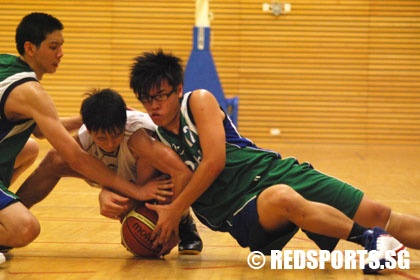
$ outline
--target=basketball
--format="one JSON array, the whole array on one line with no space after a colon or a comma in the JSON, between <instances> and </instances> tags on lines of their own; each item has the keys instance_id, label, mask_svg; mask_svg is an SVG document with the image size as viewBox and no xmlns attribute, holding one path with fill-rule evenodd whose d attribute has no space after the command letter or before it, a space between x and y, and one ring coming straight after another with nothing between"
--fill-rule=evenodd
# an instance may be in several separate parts
<instances>
[{"instance_id":1,"label":"basketball","mask_svg":"<svg viewBox=\"0 0 420 280\"><path fill-rule=\"evenodd\" d=\"M150 238L155 227L158 217L156 212L147 208L144 204L140 204L126 215L122 222L121 231L121 241L124 247L135 256L151 258L157 258L161 248L159 247L153 249L153 240Z\"/></svg>"}]
</instances>

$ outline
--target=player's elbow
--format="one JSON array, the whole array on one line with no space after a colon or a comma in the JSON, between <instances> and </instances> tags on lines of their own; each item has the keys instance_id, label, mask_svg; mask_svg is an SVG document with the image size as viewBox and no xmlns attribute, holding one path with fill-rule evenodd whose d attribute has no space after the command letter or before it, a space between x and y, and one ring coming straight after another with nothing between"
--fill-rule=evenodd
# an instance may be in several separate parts
<instances>
[{"instance_id":1,"label":"player's elbow","mask_svg":"<svg viewBox=\"0 0 420 280\"><path fill-rule=\"evenodd\" d=\"M45 139L45 137L43 133L41 131L38 126L35 126L35 127L32 133L36 138L41 139Z\"/></svg>"}]
</instances>

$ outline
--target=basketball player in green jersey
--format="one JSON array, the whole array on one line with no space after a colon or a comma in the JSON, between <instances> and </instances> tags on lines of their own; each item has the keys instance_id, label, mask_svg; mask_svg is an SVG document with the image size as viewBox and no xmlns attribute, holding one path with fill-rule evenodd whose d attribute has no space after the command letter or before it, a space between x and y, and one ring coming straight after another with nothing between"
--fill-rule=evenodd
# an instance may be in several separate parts
<instances>
[{"instance_id":1,"label":"basketball player in green jersey","mask_svg":"<svg viewBox=\"0 0 420 280\"><path fill-rule=\"evenodd\" d=\"M368 250L378 250L380 253L375 261L385 262L384 253L388 250L401 251L405 248L396 238L412 248L420 249L420 218L393 212L390 208L370 199L359 190L346 183L317 171L308 163L300 164L293 158L282 158L277 152L261 149L248 139L241 136L227 114L221 109L213 95L204 89L183 94L183 72L180 58L159 50L136 57L131 69L130 86L153 120L158 126L158 136L161 141L171 147L194 173L187 185L181 189L174 189L174 200L169 205L148 205L149 208L158 211L159 219L154 234L157 238L155 244L163 243L177 231L177 225L183 211L191 206L202 223L214 230L228 232L236 239L241 246L267 253L272 249L282 249L300 227L321 249L333 250L340 239L352 241L364 246ZM371 273L377 270L370 267L372 260L367 260L364 272ZM382 228L386 229L393 237Z\"/></svg>"},{"instance_id":2,"label":"basketball player in green jersey","mask_svg":"<svg viewBox=\"0 0 420 280\"><path fill-rule=\"evenodd\" d=\"M23 18L16 29L16 45L19 55L0 54L0 205L0 247L20 247L25 246L34 240L40 232L40 226L38 221L13 192L9 190L10 185L22 171L32 164L38 155L38 146L35 140L30 140L31 135L42 138L46 138L62 156L66 162L76 170L87 177L126 195L139 199L165 199L159 194L161 190L154 190L148 193L108 169L102 162L83 151L66 129L75 129L81 125L81 118L60 119L51 98L39 82L46 73L55 73L63 56L63 24L53 16L43 13L30 13ZM0 262L4 261L4 256L0 252Z\"/></svg>"},{"instance_id":3,"label":"basketball player in green jersey","mask_svg":"<svg viewBox=\"0 0 420 280\"><path fill-rule=\"evenodd\" d=\"M102 161L110 169L127 180L133 182L141 188L168 190L177 184L184 185L191 176L191 172L187 168L170 149L158 141L154 141L156 126L147 113L134 110L127 110L126 104L122 97L115 91L111 89L99 89L89 92L87 97L82 103L80 112L82 116L83 124L74 138L86 152ZM109 218L122 220L129 210L134 208L135 202L130 198L116 194L88 179L70 167L56 150L52 149L47 154L35 171L25 180L17 194L28 208L39 202L50 193L62 177L75 177L85 179L90 185L103 188L100 195L101 214ZM200 254L203 245L192 217L187 210L179 226L179 240L178 248L179 254ZM160 171L170 176L169 180L166 175L158 177Z\"/></svg>"}]
</instances>

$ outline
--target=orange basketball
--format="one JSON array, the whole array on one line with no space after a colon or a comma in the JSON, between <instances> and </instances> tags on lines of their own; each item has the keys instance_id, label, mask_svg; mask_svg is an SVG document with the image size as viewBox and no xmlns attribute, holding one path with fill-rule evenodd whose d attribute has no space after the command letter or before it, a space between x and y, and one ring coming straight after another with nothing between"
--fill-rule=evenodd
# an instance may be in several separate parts
<instances>
[{"instance_id":1,"label":"orange basketball","mask_svg":"<svg viewBox=\"0 0 420 280\"><path fill-rule=\"evenodd\" d=\"M153 248L153 241L151 238L152 233L155 227L158 217L156 212L147 208L144 204L141 204L126 215L122 222L121 231L122 244L126 247L129 252L136 256L145 257L157 257L162 247Z\"/></svg>"}]
</instances>

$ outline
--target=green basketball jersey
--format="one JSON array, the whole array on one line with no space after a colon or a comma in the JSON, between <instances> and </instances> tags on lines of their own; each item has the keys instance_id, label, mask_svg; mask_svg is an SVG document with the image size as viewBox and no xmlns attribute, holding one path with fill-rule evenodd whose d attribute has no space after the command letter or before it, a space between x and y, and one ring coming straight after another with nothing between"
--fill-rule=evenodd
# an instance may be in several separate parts
<instances>
[{"instance_id":1,"label":"green basketball jersey","mask_svg":"<svg viewBox=\"0 0 420 280\"><path fill-rule=\"evenodd\" d=\"M214 182L198 200L193 205L193 209L199 219L211 228L217 230L225 230L227 219L230 216L248 200L258 194L262 189L260 182L270 170L273 163L279 160L280 155L276 152L259 149L249 140L240 136L230 119L227 116L224 121L224 125L226 133L226 164L224 169ZM182 159L189 168L194 171L200 163L202 155L199 136L196 128L188 111L188 99L191 93L186 93L183 98L181 112L181 123L179 135L175 135L161 127L158 128L158 134L161 141L171 147Z\"/></svg>"},{"instance_id":2,"label":"green basketball jersey","mask_svg":"<svg viewBox=\"0 0 420 280\"><path fill-rule=\"evenodd\" d=\"M2 180L4 184L8 186L13 170L13 164L18 154L24 146L31 134L35 126L35 122L31 119L16 121L14 122L7 119L4 112L4 106L11 91L17 86L28 81L38 81L35 74L27 64L16 56L7 54L0 54L0 139L0 180Z\"/></svg>"}]
</instances>

